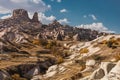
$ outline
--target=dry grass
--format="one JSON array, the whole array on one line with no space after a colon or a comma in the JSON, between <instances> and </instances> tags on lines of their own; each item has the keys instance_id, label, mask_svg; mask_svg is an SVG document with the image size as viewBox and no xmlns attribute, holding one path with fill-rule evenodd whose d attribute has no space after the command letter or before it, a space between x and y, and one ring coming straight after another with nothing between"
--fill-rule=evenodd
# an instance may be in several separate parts
<instances>
[{"instance_id":1,"label":"dry grass","mask_svg":"<svg viewBox=\"0 0 120 80\"><path fill-rule=\"evenodd\" d=\"M79 52L82 54L90 52L88 51L90 50L86 48L82 48L82 50L81 48Z\"/></svg>"},{"instance_id":2,"label":"dry grass","mask_svg":"<svg viewBox=\"0 0 120 80\"><path fill-rule=\"evenodd\" d=\"M119 61L120 59L120 52L119 52L115 54L114 57L116 60L117 61Z\"/></svg>"}]
</instances>

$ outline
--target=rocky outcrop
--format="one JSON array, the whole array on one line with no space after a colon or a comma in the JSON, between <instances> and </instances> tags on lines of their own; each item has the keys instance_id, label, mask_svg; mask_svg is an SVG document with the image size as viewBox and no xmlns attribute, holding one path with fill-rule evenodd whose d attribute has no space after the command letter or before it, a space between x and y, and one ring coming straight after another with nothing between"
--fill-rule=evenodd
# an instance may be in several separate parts
<instances>
[{"instance_id":1,"label":"rocky outcrop","mask_svg":"<svg viewBox=\"0 0 120 80\"><path fill-rule=\"evenodd\" d=\"M55 40L61 40L62 42L63 39L61 34L59 33L58 32L55 36Z\"/></svg>"},{"instance_id":2,"label":"rocky outcrop","mask_svg":"<svg viewBox=\"0 0 120 80\"><path fill-rule=\"evenodd\" d=\"M99 68L93 72L90 76L85 78L86 79L80 79L83 80L120 80L120 61L119 61L115 64L116 63L106 62L102 62L100 66L100 68Z\"/></svg>"},{"instance_id":3,"label":"rocky outcrop","mask_svg":"<svg viewBox=\"0 0 120 80\"><path fill-rule=\"evenodd\" d=\"M115 65L114 63L108 62L102 62L100 68L102 68L104 71L106 76L110 71Z\"/></svg>"},{"instance_id":4,"label":"rocky outcrop","mask_svg":"<svg viewBox=\"0 0 120 80\"><path fill-rule=\"evenodd\" d=\"M95 39L96 37L102 35L96 31L93 31L89 29L85 29L75 28L68 25L62 25L56 20L55 20L51 23L47 25L41 25L43 24L39 21L38 17L38 13L36 11L34 14L32 19L31 20L28 16L28 12L26 10L22 9L17 9L13 11L13 13L12 17L0 21L0 34L2 34L3 36L4 31L3 33L4 29L10 28L5 32L8 32L4 34L6 34L10 33L11 34L6 37L9 38L13 40L16 35L16 34L22 37L19 38L21 39L17 39L17 42L25 41L24 38L26 35L29 36L36 38L36 36L38 40L40 38L44 39L61 40L66 40L83 41L89 41ZM37 35L40 34L39 36Z\"/></svg>"},{"instance_id":5,"label":"rocky outcrop","mask_svg":"<svg viewBox=\"0 0 120 80\"><path fill-rule=\"evenodd\" d=\"M92 80L94 80L103 78L105 75L104 70L100 68L95 71L93 73L90 77L90 80L94 79Z\"/></svg>"},{"instance_id":6,"label":"rocky outcrop","mask_svg":"<svg viewBox=\"0 0 120 80\"><path fill-rule=\"evenodd\" d=\"M12 17L18 19L26 21L27 21L31 20L29 19L27 11L23 9L17 9L13 11L13 13Z\"/></svg>"},{"instance_id":7,"label":"rocky outcrop","mask_svg":"<svg viewBox=\"0 0 120 80\"><path fill-rule=\"evenodd\" d=\"M116 67L112 68L112 71L111 69L107 76L108 80L120 80L120 61L114 66Z\"/></svg>"},{"instance_id":8,"label":"rocky outcrop","mask_svg":"<svg viewBox=\"0 0 120 80\"><path fill-rule=\"evenodd\" d=\"M79 34L77 34L73 36L73 40L75 41L79 41L80 39L80 38Z\"/></svg>"},{"instance_id":9,"label":"rocky outcrop","mask_svg":"<svg viewBox=\"0 0 120 80\"><path fill-rule=\"evenodd\" d=\"M35 12L32 19L32 22L39 22L38 15L38 14L39 13Z\"/></svg>"},{"instance_id":10,"label":"rocky outcrop","mask_svg":"<svg viewBox=\"0 0 120 80\"><path fill-rule=\"evenodd\" d=\"M0 69L0 80L11 80L12 79L12 75L17 74L21 75L20 76L20 77L24 77L24 78L32 80L31 79L31 78L37 75L40 75L41 77L41 74L45 74L45 73L49 67L55 64L55 62L53 58L49 59L48 59L44 61L33 62L28 64L22 64L14 66L7 67L3 69Z\"/></svg>"}]
</instances>

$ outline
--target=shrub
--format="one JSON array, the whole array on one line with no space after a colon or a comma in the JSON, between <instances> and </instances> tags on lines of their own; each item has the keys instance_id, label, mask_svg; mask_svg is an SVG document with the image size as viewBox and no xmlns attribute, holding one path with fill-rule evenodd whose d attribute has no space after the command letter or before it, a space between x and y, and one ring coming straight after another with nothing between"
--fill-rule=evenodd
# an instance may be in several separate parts
<instances>
[{"instance_id":1,"label":"shrub","mask_svg":"<svg viewBox=\"0 0 120 80\"><path fill-rule=\"evenodd\" d=\"M39 40L40 39L34 39L32 42L33 44L38 45L46 46L48 43L48 41L43 39Z\"/></svg>"},{"instance_id":2,"label":"shrub","mask_svg":"<svg viewBox=\"0 0 120 80\"><path fill-rule=\"evenodd\" d=\"M64 51L63 53L63 57L68 57L70 55L69 52L70 51Z\"/></svg>"},{"instance_id":3,"label":"shrub","mask_svg":"<svg viewBox=\"0 0 120 80\"><path fill-rule=\"evenodd\" d=\"M13 76L12 74L12 79L15 80L26 80L28 79L22 78L21 78L19 74L14 74Z\"/></svg>"},{"instance_id":4,"label":"shrub","mask_svg":"<svg viewBox=\"0 0 120 80\"><path fill-rule=\"evenodd\" d=\"M109 38L111 39L107 42L107 45L108 47L114 49L118 47L116 46L120 45L116 42L118 41L113 38Z\"/></svg>"},{"instance_id":5,"label":"shrub","mask_svg":"<svg viewBox=\"0 0 120 80\"><path fill-rule=\"evenodd\" d=\"M45 46L48 44L48 41L44 39L41 39L40 41L40 45Z\"/></svg>"},{"instance_id":6,"label":"shrub","mask_svg":"<svg viewBox=\"0 0 120 80\"><path fill-rule=\"evenodd\" d=\"M120 38L117 38L117 41L120 42Z\"/></svg>"},{"instance_id":7,"label":"shrub","mask_svg":"<svg viewBox=\"0 0 120 80\"><path fill-rule=\"evenodd\" d=\"M112 41L108 41L107 44L108 47L111 48L113 44L113 42Z\"/></svg>"},{"instance_id":8,"label":"shrub","mask_svg":"<svg viewBox=\"0 0 120 80\"><path fill-rule=\"evenodd\" d=\"M35 39L31 42L36 45L40 45L40 41L41 40Z\"/></svg>"},{"instance_id":9,"label":"shrub","mask_svg":"<svg viewBox=\"0 0 120 80\"><path fill-rule=\"evenodd\" d=\"M96 54L91 56L90 57L90 58L97 61L102 60L102 57L100 55Z\"/></svg>"},{"instance_id":10,"label":"shrub","mask_svg":"<svg viewBox=\"0 0 120 80\"><path fill-rule=\"evenodd\" d=\"M114 57L115 57L116 61L120 60L120 53L116 53Z\"/></svg>"},{"instance_id":11,"label":"shrub","mask_svg":"<svg viewBox=\"0 0 120 80\"><path fill-rule=\"evenodd\" d=\"M75 60L75 63L77 63L81 66L81 70L84 70L86 67L85 63L87 63L83 60Z\"/></svg>"},{"instance_id":12,"label":"shrub","mask_svg":"<svg viewBox=\"0 0 120 80\"><path fill-rule=\"evenodd\" d=\"M55 57L57 58L57 64L59 64L65 61L64 60L61 56L60 56Z\"/></svg>"},{"instance_id":13,"label":"shrub","mask_svg":"<svg viewBox=\"0 0 120 80\"><path fill-rule=\"evenodd\" d=\"M46 46L47 49L51 49L52 47L57 46L57 42L55 41L49 41L47 45Z\"/></svg>"},{"instance_id":14,"label":"shrub","mask_svg":"<svg viewBox=\"0 0 120 80\"><path fill-rule=\"evenodd\" d=\"M107 40L103 40L103 41L99 43L101 44L106 44L107 42Z\"/></svg>"},{"instance_id":15,"label":"shrub","mask_svg":"<svg viewBox=\"0 0 120 80\"><path fill-rule=\"evenodd\" d=\"M86 48L82 48L81 50L80 48L80 53L83 54L84 53L88 53L89 51L90 50Z\"/></svg>"}]
</instances>

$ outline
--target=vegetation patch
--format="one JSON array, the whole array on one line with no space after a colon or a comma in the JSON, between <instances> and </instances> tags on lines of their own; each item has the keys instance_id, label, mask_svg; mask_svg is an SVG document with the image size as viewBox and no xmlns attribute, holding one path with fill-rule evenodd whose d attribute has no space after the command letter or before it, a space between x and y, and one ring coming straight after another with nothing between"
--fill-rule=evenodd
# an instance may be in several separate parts
<instances>
[{"instance_id":1,"label":"vegetation patch","mask_svg":"<svg viewBox=\"0 0 120 80\"><path fill-rule=\"evenodd\" d=\"M10 80L28 80L19 76L21 75L19 75L19 74L15 74L11 76L13 78Z\"/></svg>"},{"instance_id":2,"label":"vegetation patch","mask_svg":"<svg viewBox=\"0 0 120 80\"><path fill-rule=\"evenodd\" d=\"M90 50L86 48L82 48L81 50L80 48L80 53L82 54L90 52L88 51Z\"/></svg>"}]
</instances>

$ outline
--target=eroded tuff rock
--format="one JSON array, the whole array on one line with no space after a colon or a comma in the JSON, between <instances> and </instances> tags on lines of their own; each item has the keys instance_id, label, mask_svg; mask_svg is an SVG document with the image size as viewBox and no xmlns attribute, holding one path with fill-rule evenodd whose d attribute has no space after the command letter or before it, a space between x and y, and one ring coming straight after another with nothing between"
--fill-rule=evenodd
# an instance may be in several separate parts
<instances>
[{"instance_id":1,"label":"eroded tuff rock","mask_svg":"<svg viewBox=\"0 0 120 80\"><path fill-rule=\"evenodd\" d=\"M79 80L120 80L120 61L116 62L118 63L106 62L102 62L99 68L93 72L90 76L85 77L85 78Z\"/></svg>"},{"instance_id":2,"label":"eroded tuff rock","mask_svg":"<svg viewBox=\"0 0 120 80\"><path fill-rule=\"evenodd\" d=\"M79 41L80 39L80 35L79 34L75 34L73 37L74 42L75 41Z\"/></svg>"},{"instance_id":3,"label":"eroded tuff rock","mask_svg":"<svg viewBox=\"0 0 120 80\"><path fill-rule=\"evenodd\" d=\"M70 25L64 25L60 24L57 20L55 20L51 23L47 25L43 25L39 20L38 18L38 14L39 13L35 12L32 19L29 18L28 13L26 10L22 9L17 9L13 11L13 13L12 17L8 18L9 19L0 20L0 32L3 36L4 35L3 33L7 34L6 33L6 32L8 33L15 33L11 35L15 35L18 34L23 36L23 37L27 35L28 37L28 35L35 38L40 39L38 38L57 40L67 40L84 41L89 41L94 39L98 36L101 36L102 34L96 31L93 31L89 29L84 29L68 26ZM5 33L4 28L5 29L7 29L6 31ZM13 36L11 37L9 38L11 38L15 37ZM20 40L18 42L18 38L17 41L18 43ZM8 29L6 28L10 28ZM39 33L39 37L38 35Z\"/></svg>"},{"instance_id":4,"label":"eroded tuff rock","mask_svg":"<svg viewBox=\"0 0 120 80\"><path fill-rule=\"evenodd\" d=\"M38 15L38 14L39 13L35 12L32 19L32 22L39 22Z\"/></svg>"},{"instance_id":5,"label":"eroded tuff rock","mask_svg":"<svg viewBox=\"0 0 120 80\"><path fill-rule=\"evenodd\" d=\"M30 19L28 16L28 12L26 10L22 9L17 9L13 11L13 13L12 17L15 18L22 20L24 20L29 21Z\"/></svg>"},{"instance_id":6,"label":"eroded tuff rock","mask_svg":"<svg viewBox=\"0 0 120 80\"><path fill-rule=\"evenodd\" d=\"M13 13L12 17L2 20L0 20L0 37L2 45L6 47L6 43L8 47L8 44L13 46L16 47L16 46L17 45L20 45L22 43L26 43L29 41L27 40L42 39L59 40L64 41L62 40L71 41L73 40L78 41L89 41L94 39L98 36L102 36L100 35L102 34L96 31L93 31L89 29L84 29L68 26L70 25L64 25L60 24L57 20L55 20L51 23L47 25L43 25L38 19L38 14L39 13L35 12L32 19L31 20L28 16L28 12L26 10L22 9L17 9L13 11ZM15 46L14 44L16 44Z\"/></svg>"},{"instance_id":7,"label":"eroded tuff rock","mask_svg":"<svg viewBox=\"0 0 120 80\"><path fill-rule=\"evenodd\" d=\"M100 68L95 71L93 73L90 78L90 80L94 79L92 80L94 80L103 78L105 75L104 70Z\"/></svg>"}]
</instances>

